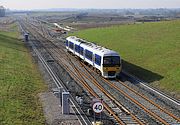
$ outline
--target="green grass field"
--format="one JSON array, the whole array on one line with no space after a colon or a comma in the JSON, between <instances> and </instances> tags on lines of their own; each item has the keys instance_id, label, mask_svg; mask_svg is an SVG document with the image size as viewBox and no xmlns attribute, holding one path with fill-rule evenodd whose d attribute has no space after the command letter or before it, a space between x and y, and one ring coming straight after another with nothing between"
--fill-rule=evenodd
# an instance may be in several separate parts
<instances>
[{"instance_id":1,"label":"green grass field","mask_svg":"<svg viewBox=\"0 0 180 125\"><path fill-rule=\"evenodd\" d=\"M32 63L32 59L31 56L28 51L25 47L22 41L18 40L19 35L17 31L17 26L13 24L10 28L10 32L6 32L0 31L0 125L36 125L40 125L45 123L45 120L41 104L38 99L38 95L37 94L45 90L46 90L46 86L40 76L36 66Z\"/></svg>"},{"instance_id":2,"label":"green grass field","mask_svg":"<svg viewBox=\"0 0 180 125\"><path fill-rule=\"evenodd\" d=\"M153 86L159 88L164 91L169 93L175 97L180 98L180 19L175 21L157 22L137 24L127 25L122 25L103 28L98 28L83 30L74 33L69 35L78 36L87 40L95 42L106 47L114 50L118 52L122 57L125 60L123 64L123 69L138 77L143 80L147 82Z\"/></svg>"}]
</instances>

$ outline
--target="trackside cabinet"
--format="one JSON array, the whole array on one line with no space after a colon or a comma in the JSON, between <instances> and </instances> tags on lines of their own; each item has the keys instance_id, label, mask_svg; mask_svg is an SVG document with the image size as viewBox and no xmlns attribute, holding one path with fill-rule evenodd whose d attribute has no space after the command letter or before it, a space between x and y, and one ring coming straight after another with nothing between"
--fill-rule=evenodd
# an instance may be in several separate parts
<instances>
[{"instance_id":1,"label":"trackside cabinet","mask_svg":"<svg viewBox=\"0 0 180 125\"><path fill-rule=\"evenodd\" d=\"M28 42L29 38L29 36L26 32L24 35L25 42Z\"/></svg>"},{"instance_id":2,"label":"trackside cabinet","mask_svg":"<svg viewBox=\"0 0 180 125\"><path fill-rule=\"evenodd\" d=\"M62 92L62 114L69 114L70 113L70 109L69 98L69 92Z\"/></svg>"}]
</instances>

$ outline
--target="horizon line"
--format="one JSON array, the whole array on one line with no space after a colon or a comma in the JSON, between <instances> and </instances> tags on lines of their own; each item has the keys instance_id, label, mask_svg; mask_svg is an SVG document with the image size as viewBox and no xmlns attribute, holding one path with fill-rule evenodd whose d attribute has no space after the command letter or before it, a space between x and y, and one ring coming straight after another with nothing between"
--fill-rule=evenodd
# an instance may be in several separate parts
<instances>
[{"instance_id":1,"label":"horizon line","mask_svg":"<svg viewBox=\"0 0 180 125\"><path fill-rule=\"evenodd\" d=\"M180 9L180 7L175 8L169 7L170 8L164 7L161 7L157 8L47 8L33 9L18 9L4 8L9 10L12 11L36 11L39 10L37 11L43 10L41 11L49 10L58 9L62 9L77 10L118 10L129 9L133 9L131 10L136 9L142 10L151 9L155 9L153 10L158 9Z\"/></svg>"}]
</instances>

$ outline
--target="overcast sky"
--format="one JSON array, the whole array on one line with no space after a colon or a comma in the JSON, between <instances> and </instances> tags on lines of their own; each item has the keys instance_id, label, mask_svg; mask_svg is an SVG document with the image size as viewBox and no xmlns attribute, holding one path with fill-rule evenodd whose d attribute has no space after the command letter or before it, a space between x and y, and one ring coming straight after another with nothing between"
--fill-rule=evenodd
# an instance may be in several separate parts
<instances>
[{"instance_id":1,"label":"overcast sky","mask_svg":"<svg viewBox=\"0 0 180 125\"><path fill-rule=\"evenodd\" d=\"M0 5L2 5L6 7L6 8L15 9L38 9L57 8L99 8L103 9L104 8L109 9L113 9L132 8L180 8L180 0L0 0Z\"/></svg>"}]
</instances>

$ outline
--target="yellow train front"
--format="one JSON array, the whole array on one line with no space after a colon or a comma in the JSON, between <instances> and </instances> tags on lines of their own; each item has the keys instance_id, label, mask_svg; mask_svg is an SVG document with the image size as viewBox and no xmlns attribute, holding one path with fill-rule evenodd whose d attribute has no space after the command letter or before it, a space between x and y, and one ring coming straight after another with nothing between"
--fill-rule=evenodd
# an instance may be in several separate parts
<instances>
[{"instance_id":1,"label":"yellow train front","mask_svg":"<svg viewBox=\"0 0 180 125\"><path fill-rule=\"evenodd\" d=\"M106 53L106 57L104 54L103 57L102 62L101 73L103 77L108 78L114 78L121 72L122 68L121 60L120 56L115 52L113 51L109 52L111 53L111 55L107 55Z\"/></svg>"}]
</instances>

